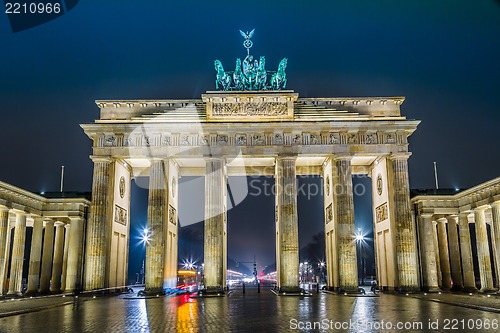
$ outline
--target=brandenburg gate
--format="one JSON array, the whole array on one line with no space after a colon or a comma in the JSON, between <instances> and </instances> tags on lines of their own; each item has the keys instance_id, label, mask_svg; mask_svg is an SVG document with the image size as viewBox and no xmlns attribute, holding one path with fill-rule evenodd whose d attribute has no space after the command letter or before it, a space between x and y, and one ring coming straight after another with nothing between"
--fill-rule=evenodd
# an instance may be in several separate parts
<instances>
[{"instance_id":1,"label":"brandenburg gate","mask_svg":"<svg viewBox=\"0 0 500 333\"><path fill-rule=\"evenodd\" d=\"M299 289L299 260L296 175L319 175L323 177L328 286L354 292L358 287L352 180L352 174L367 174L372 176L378 275L381 286L391 289L419 289L415 225L411 214L408 175L408 138L420 122L401 117L400 106L405 98L301 98L291 90L264 91L221 91L204 93L199 100L115 100L97 101L101 117L92 124L81 125L92 141L94 166L92 208L88 225L84 286L89 290L120 285L126 280L130 202L129 185L134 175L149 175L148 227L151 233L146 256L146 292L157 293L176 284L178 228L178 177L186 176L205 176L205 231L204 249L205 285L208 291L222 292L225 287L227 222L226 218L227 180L229 176L254 175L274 175L276 184L276 251L278 286L282 292L293 292Z\"/></svg>"},{"instance_id":2,"label":"brandenburg gate","mask_svg":"<svg viewBox=\"0 0 500 333\"><path fill-rule=\"evenodd\" d=\"M357 264L355 238L352 174L369 174L373 180L373 199L378 275L381 286L386 289L415 290L419 288L418 265L415 224L411 214L408 175L408 138L415 130L420 121L408 120L399 113L404 97L332 98L299 98L298 93L286 89L286 58L280 61L276 72L266 71L265 56L255 60L250 53L252 32L242 33L247 54L243 61L237 58L234 72L226 72L220 60L215 60L217 91L208 91L198 100L99 100L100 118L93 123L81 126L92 141L94 166L91 214L88 220L84 285L87 290L124 285L127 272L129 232L130 184L132 177L149 175L148 227L151 236L146 248L146 293L157 294L176 284L178 231L178 178L184 176L205 176L204 263L205 292L223 293L226 286L227 236L228 176L274 175L276 187L275 203L277 284L281 293L299 292L299 258L296 175L319 175L323 177L324 191L324 206L328 287L349 292L358 292Z\"/></svg>"}]
</instances>

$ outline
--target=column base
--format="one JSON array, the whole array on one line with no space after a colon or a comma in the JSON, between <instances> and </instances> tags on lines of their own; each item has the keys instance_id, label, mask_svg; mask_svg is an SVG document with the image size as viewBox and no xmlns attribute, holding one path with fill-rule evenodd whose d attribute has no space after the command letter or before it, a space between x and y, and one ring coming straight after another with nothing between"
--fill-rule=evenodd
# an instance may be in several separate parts
<instances>
[{"instance_id":1,"label":"column base","mask_svg":"<svg viewBox=\"0 0 500 333\"><path fill-rule=\"evenodd\" d=\"M225 294L224 288L221 286L211 286L213 287L208 286L203 289L198 291L197 296L202 297L203 297L224 296Z\"/></svg>"},{"instance_id":2,"label":"column base","mask_svg":"<svg viewBox=\"0 0 500 333\"><path fill-rule=\"evenodd\" d=\"M462 290L463 292L470 293L476 293L480 291L474 286L465 286Z\"/></svg>"},{"instance_id":3,"label":"column base","mask_svg":"<svg viewBox=\"0 0 500 333\"><path fill-rule=\"evenodd\" d=\"M485 289L481 288L479 292L481 293L488 294L493 294L498 292L498 290L493 288L483 288Z\"/></svg>"},{"instance_id":4,"label":"column base","mask_svg":"<svg viewBox=\"0 0 500 333\"><path fill-rule=\"evenodd\" d=\"M430 286L428 287L423 287L422 290L428 293L437 293L443 291L437 286Z\"/></svg>"},{"instance_id":5,"label":"column base","mask_svg":"<svg viewBox=\"0 0 500 333\"><path fill-rule=\"evenodd\" d=\"M453 288L452 286L451 291L461 291L463 289L462 286L458 285L453 285Z\"/></svg>"},{"instance_id":6,"label":"column base","mask_svg":"<svg viewBox=\"0 0 500 333\"><path fill-rule=\"evenodd\" d=\"M8 292L6 295L6 297L22 297L23 295L23 293L19 292Z\"/></svg>"},{"instance_id":7,"label":"column base","mask_svg":"<svg viewBox=\"0 0 500 333\"><path fill-rule=\"evenodd\" d=\"M145 296L154 296L161 295L161 296L165 295L165 292L163 288L157 288L153 289L146 289L143 291Z\"/></svg>"},{"instance_id":8,"label":"column base","mask_svg":"<svg viewBox=\"0 0 500 333\"><path fill-rule=\"evenodd\" d=\"M38 293L38 290L37 290L29 290L25 292L24 295L25 296L34 296L40 293Z\"/></svg>"},{"instance_id":9,"label":"column base","mask_svg":"<svg viewBox=\"0 0 500 333\"><path fill-rule=\"evenodd\" d=\"M407 286L402 286L404 287L399 287L397 290L397 292L402 293L418 293L420 292L420 288L419 287Z\"/></svg>"},{"instance_id":10,"label":"column base","mask_svg":"<svg viewBox=\"0 0 500 333\"><path fill-rule=\"evenodd\" d=\"M340 287L337 289L337 293L347 295L362 295L366 293L365 291L362 287L356 286L351 286L347 287Z\"/></svg>"}]
</instances>

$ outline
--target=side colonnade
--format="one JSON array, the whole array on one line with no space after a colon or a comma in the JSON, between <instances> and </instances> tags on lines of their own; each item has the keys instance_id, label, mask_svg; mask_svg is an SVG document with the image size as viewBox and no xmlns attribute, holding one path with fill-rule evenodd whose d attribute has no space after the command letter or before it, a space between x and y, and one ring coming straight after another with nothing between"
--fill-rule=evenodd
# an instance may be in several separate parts
<instances>
[{"instance_id":1,"label":"side colonnade","mask_svg":"<svg viewBox=\"0 0 500 333\"><path fill-rule=\"evenodd\" d=\"M500 178L497 178L462 192L457 190L455 194L425 193L417 193L412 199L414 210L419 227L421 271L423 288L429 291L452 290L471 292L479 291L487 293L497 291L500 285Z\"/></svg>"},{"instance_id":2,"label":"side colonnade","mask_svg":"<svg viewBox=\"0 0 500 333\"><path fill-rule=\"evenodd\" d=\"M83 243L86 211L90 204L89 200L82 198L56 198L49 199L0 182L0 294L13 295L27 295L69 292L83 289L81 278L83 258ZM31 243L28 242L27 231L31 227ZM25 254L29 251L29 260L25 260ZM23 279L23 270L28 273Z\"/></svg>"}]
</instances>

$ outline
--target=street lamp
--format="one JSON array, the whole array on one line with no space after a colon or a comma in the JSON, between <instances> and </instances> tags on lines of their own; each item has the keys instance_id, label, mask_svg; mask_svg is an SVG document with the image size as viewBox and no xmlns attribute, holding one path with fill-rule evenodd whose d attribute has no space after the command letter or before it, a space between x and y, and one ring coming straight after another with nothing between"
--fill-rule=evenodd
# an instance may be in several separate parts
<instances>
[{"instance_id":1,"label":"street lamp","mask_svg":"<svg viewBox=\"0 0 500 333\"><path fill-rule=\"evenodd\" d=\"M359 262L361 267L361 285L364 285L365 271L365 267L361 249L363 243L365 238L362 232L361 228L358 228L358 232L355 236L358 253Z\"/></svg>"}]
</instances>

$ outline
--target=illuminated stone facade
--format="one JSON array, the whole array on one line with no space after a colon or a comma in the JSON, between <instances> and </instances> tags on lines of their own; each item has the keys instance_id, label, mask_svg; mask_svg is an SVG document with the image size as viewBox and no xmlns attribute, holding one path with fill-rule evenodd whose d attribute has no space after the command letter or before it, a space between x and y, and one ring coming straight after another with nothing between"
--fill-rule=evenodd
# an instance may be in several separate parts
<instances>
[{"instance_id":1,"label":"illuminated stone facade","mask_svg":"<svg viewBox=\"0 0 500 333\"><path fill-rule=\"evenodd\" d=\"M117 100L97 101L101 116L95 123L81 125L85 132L92 139L94 168L92 212L89 222L86 247L85 288L89 290L118 285L123 279L126 247L121 247L129 232L116 222L116 214L129 216L129 196L121 199L117 196L120 178L128 188L131 179L140 176L150 176L148 220L152 240L147 245L146 272L146 292L156 293L175 285L177 262L177 223L171 223L177 211L177 178L183 176L205 176L205 288L219 293L224 290L227 255L226 201L229 176L264 175L276 177L276 234L278 286L282 292L299 291L298 229L296 175L320 175L324 178L326 251L328 284L330 288L356 292L358 288L355 241L352 174L369 174L374 182L373 190L374 216L378 216L375 226L376 259L381 288L387 289L414 290L420 288L415 224L411 214L408 179L408 138L415 130L420 121L408 120L399 113L403 97L379 98L299 98L297 92L281 91L223 92L208 92L195 100Z\"/></svg>"}]
</instances>

